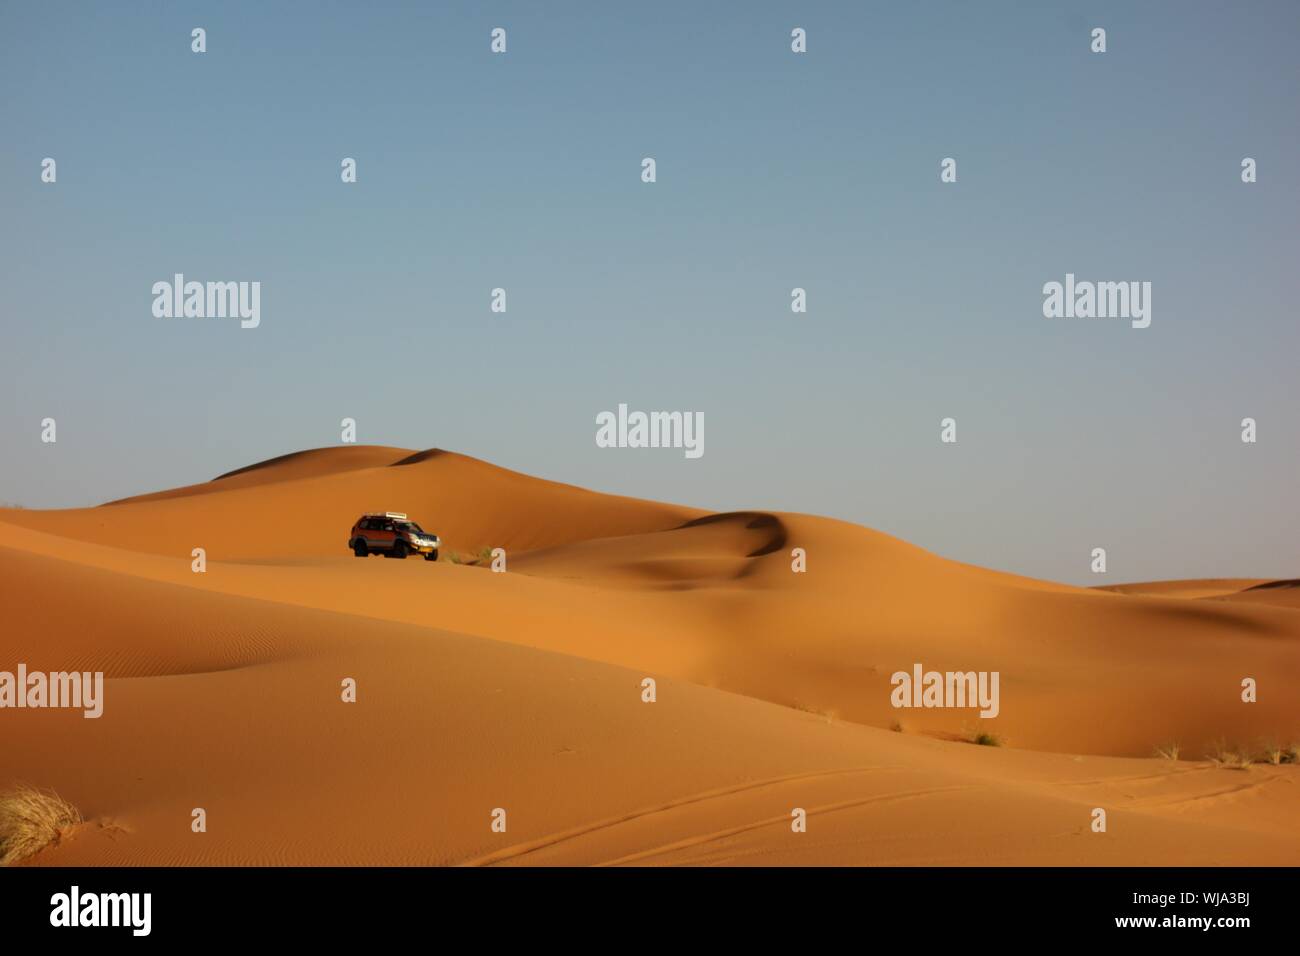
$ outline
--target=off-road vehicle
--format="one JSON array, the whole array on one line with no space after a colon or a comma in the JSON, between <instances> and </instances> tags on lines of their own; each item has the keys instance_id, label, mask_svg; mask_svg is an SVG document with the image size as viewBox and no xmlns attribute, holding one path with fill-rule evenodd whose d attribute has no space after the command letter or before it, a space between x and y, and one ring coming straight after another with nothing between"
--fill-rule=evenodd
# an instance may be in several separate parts
<instances>
[{"instance_id":1,"label":"off-road vehicle","mask_svg":"<svg viewBox=\"0 0 1300 956\"><path fill-rule=\"evenodd\" d=\"M419 524L409 520L407 514L402 512L376 512L365 514L357 520L351 530L348 545L356 557L366 557L373 553L379 553L389 557L402 559L413 553L423 554L427 561L437 561L440 540L438 536L424 531Z\"/></svg>"}]
</instances>

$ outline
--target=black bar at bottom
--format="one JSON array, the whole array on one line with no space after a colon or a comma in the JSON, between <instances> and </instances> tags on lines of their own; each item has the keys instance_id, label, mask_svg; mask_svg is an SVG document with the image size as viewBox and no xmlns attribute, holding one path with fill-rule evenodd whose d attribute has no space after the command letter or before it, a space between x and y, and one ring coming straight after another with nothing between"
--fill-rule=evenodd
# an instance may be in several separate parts
<instances>
[{"instance_id":1,"label":"black bar at bottom","mask_svg":"<svg viewBox=\"0 0 1300 956\"><path fill-rule=\"evenodd\" d=\"M7 943L31 936L91 943L112 939L129 944L277 940L333 944L352 939L375 943L436 935L444 945L461 947L450 934L472 933L485 945L516 937L535 945L548 940L682 941L677 932L728 940L845 932L863 942L889 927L920 931L923 939L977 941L1106 936L1165 939L1195 935L1229 943L1294 931L1295 868L1073 869L585 869L209 868L72 869L0 868L0 930ZM117 926L71 925L115 921Z\"/></svg>"}]
</instances>

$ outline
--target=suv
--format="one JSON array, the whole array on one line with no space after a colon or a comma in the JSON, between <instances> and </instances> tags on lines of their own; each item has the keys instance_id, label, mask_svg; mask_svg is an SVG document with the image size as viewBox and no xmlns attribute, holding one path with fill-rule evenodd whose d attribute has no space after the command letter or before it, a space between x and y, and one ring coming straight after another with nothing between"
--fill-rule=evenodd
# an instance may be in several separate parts
<instances>
[{"instance_id":1,"label":"suv","mask_svg":"<svg viewBox=\"0 0 1300 956\"><path fill-rule=\"evenodd\" d=\"M440 544L438 536L424 531L418 524L408 519L406 513L395 512L365 513L352 527L347 545L357 557L366 557L372 553L382 553L388 557L403 559L410 553L422 553L427 561L436 561Z\"/></svg>"}]
</instances>

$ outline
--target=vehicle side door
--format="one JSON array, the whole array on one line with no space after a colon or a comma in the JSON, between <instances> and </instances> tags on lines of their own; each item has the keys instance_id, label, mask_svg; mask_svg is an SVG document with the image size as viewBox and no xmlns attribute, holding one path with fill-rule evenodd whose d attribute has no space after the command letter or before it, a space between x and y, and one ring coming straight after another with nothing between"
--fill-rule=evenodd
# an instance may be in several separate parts
<instances>
[{"instance_id":1,"label":"vehicle side door","mask_svg":"<svg viewBox=\"0 0 1300 956\"><path fill-rule=\"evenodd\" d=\"M375 519L375 530L368 534L368 540L372 541L372 546L391 550L397 537L392 519Z\"/></svg>"}]
</instances>

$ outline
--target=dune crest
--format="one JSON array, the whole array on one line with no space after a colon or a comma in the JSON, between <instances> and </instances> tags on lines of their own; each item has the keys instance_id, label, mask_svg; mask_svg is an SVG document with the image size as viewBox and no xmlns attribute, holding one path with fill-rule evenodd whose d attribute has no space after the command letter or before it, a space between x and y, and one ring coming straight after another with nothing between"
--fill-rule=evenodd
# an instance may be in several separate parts
<instances>
[{"instance_id":1,"label":"dune crest","mask_svg":"<svg viewBox=\"0 0 1300 956\"><path fill-rule=\"evenodd\" d=\"M868 528L808 515L756 511L719 513L610 495L531 477L448 451L350 445L281 455L188 487L65 511L0 510L0 575L6 599L5 657L35 669L104 671L105 708L91 735L75 713L0 710L0 791L22 781L59 791L89 824L28 863L664 864L668 863L1023 864L1300 863L1300 704L1300 587L1292 580L1229 579L1077 588L962 565ZM362 511L403 509L465 557L504 548L505 574L480 565L351 557L344 538ZM971 709L897 709L890 704L891 674L921 665L941 671L998 672L1001 704L991 721ZM198 800L221 825L221 839L191 837L186 820ZM1206 759L1230 744L1258 757L1246 770ZM1112 835L1091 834L1089 811L1109 807ZM808 811L809 834L791 834L790 807ZM377 834L374 816L417 822ZM492 809L507 809L507 833L491 832ZM343 679L356 680L357 704L340 699ZM1242 703L1241 681L1258 684L1258 702ZM192 549L205 549L206 571L192 570ZM1181 760L1152 757L1176 742ZM973 746L981 733L1004 746Z\"/></svg>"}]
</instances>

